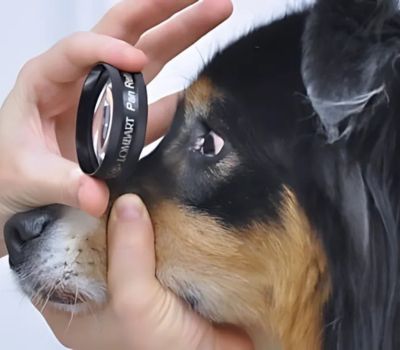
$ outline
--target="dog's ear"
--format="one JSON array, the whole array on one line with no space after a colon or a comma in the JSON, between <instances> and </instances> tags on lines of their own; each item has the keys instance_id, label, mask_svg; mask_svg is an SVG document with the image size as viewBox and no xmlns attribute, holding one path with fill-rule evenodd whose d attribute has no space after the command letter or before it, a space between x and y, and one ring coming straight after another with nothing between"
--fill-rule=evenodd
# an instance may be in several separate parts
<instances>
[{"instance_id":1,"label":"dog's ear","mask_svg":"<svg viewBox=\"0 0 400 350\"><path fill-rule=\"evenodd\" d=\"M397 0L319 0L312 10L307 22L303 38L303 44L304 48L302 70L304 82L311 102L321 121L329 142L333 142L341 138L346 137L369 122L365 118L371 118L373 113L362 113L381 103L387 103L388 98L387 85L385 79L389 74L391 81L395 70L397 58L400 53L400 20Z\"/></svg>"},{"instance_id":2,"label":"dog's ear","mask_svg":"<svg viewBox=\"0 0 400 350\"><path fill-rule=\"evenodd\" d=\"M400 258L400 168L397 163L400 152L400 64L400 19L397 0L318 0L308 17L303 39L303 55L302 72L308 95L314 108L318 115L329 142L339 141L328 149L339 150L338 172L332 169L327 176L336 189L335 207L339 211L337 223L343 220L343 226L332 234L331 211L320 230L330 265L332 284L332 296L326 310L324 349L350 349L355 350L400 349ZM324 157L332 168L332 159Z\"/></svg>"}]
</instances>

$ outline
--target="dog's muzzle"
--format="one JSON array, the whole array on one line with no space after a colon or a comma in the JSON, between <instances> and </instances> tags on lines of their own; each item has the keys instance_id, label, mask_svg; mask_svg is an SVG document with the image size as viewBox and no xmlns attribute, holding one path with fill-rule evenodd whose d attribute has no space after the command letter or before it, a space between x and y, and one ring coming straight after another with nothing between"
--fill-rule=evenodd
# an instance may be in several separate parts
<instances>
[{"instance_id":1,"label":"dog's muzzle","mask_svg":"<svg viewBox=\"0 0 400 350\"><path fill-rule=\"evenodd\" d=\"M58 218L58 213L57 206L50 206L32 210L14 215L6 224L4 228L4 236L6 245L9 255L10 266L15 269L24 262L23 248L25 244L41 236Z\"/></svg>"}]
</instances>

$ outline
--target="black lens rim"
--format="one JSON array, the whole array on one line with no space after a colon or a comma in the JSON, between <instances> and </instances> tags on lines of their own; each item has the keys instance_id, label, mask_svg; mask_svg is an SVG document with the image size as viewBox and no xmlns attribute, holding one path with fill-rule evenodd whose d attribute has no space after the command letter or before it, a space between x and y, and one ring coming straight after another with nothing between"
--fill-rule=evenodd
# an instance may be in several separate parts
<instances>
[{"instance_id":1,"label":"black lens rim","mask_svg":"<svg viewBox=\"0 0 400 350\"><path fill-rule=\"evenodd\" d=\"M103 180L111 180L126 177L134 170L144 146L147 123L148 108L146 87L141 73L123 72L108 64L100 63L94 67L85 80L78 108L76 131L76 147L79 164L83 172ZM105 85L109 80L112 85L113 107L113 116L108 144L103 161L99 165L93 144L92 127L95 107L100 94Z\"/></svg>"}]
</instances>

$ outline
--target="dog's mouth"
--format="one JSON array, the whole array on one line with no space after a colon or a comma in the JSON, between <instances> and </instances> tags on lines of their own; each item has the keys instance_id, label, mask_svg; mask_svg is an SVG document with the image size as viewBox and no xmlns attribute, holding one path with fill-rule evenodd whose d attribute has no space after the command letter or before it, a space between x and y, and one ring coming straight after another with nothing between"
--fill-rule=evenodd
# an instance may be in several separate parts
<instances>
[{"instance_id":1,"label":"dog's mouth","mask_svg":"<svg viewBox=\"0 0 400 350\"><path fill-rule=\"evenodd\" d=\"M33 303L39 308L44 309L48 304L52 304L62 309L80 308L86 303L90 302L90 298L83 294L78 291L74 292L64 289L60 288L60 289L41 290L35 293L34 297L32 299Z\"/></svg>"},{"instance_id":2,"label":"dog's mouth","mask_svg":"<svg viewBox=\"0 0 400 350\"><path fill-rule=\"evenodd\" d=\"M63 305L77 305L82 304L88 301L87 297L79 293L73 293L68 291L62 290L57 290L50 294L49 300L50 302Z\"/></svg>"}]
</instances>

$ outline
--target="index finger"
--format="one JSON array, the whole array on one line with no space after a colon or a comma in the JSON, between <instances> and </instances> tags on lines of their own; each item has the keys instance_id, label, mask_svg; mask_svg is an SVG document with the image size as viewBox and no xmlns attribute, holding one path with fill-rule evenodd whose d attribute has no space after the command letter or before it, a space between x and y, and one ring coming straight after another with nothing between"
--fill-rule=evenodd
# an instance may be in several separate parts
<instances>
[{"instance_id":1,"label":"index finger","mask_svg":"<svg viewBox=\"0 0 400 350\"><path fill-rule=\"evenodd\" d=\"M26 77L26 79L18 79L34 87L31 92L33 96L42 94L47 87L48 89L48 83L66 83L75 82L84 76L97 62L105 62L113 65L122 70L133 71L141 70L147 61L145 55L139 50L124 41L107 36L88 32L84 32L74 34L60 41L54 46L44 53L28 62L21 71L20 75Z\"/></svg>"},{"instance_id":2,"label":"index finger","mask_svg":"<svg viewBox=\"0 0 400 350\"><path fill-rule=\"evenodd\" d=\"M119 3L110 9L106 14L92 30L94 32L111 36L128 42L134 46L144 32L171 17L171 16L198 1L196 0L124 0Z\"/></svg>"},{"instance_id":3,"label":"index finger","mask_svg":"<svg viewBox=\"0 0 400 350\"><path fill-rule=\"evenodd\" d=\"M230 0L204 0L197 3L181 13L178 14L172 19L163 23L157 27L143 35L137 44L136 47L144 52L149 61L143 71L146 83L150 82L161 70L167 63L229 17L233 10L232 4Z\"/></svg>"}]
</instances>

